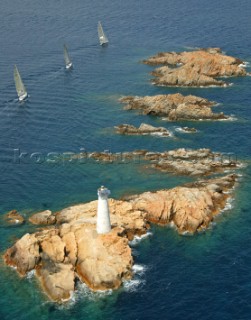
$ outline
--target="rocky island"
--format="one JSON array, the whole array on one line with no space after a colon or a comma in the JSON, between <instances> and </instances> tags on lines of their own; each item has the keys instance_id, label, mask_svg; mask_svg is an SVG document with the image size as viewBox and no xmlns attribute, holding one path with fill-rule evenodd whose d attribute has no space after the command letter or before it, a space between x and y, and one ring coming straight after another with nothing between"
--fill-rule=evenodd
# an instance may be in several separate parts
<instances>
[{"instance_id":1,"label":"rocky island","mask_svg":"<svg viewBox=\"0 0 251 320\"><path fill-rule=\"evenodd\" d=\"M176 94L161 95L140 97L136 96L135 97L131 96L121 98L119 101L126 104L125 109L128 110L141 110L143 114L156 116L160 116L165 117L168 121L191 120L221 120L230 118L222 113L213 113L212 108L216 103L203 98L191 95L185 96L178 93Z\"/></svg>"},{"instance_id":2,"label":"rocky island","mask_svg":"<svg viewBox=\"0 0 251 320\"><path fill-rule=\"evenodd\" d=\"M145 150L137 150L129 152L118 153L104 152L95 152L75 155L73 158L76 160L83 161L93 160L97 162L112 163L126 163L129 161L145 166L146 169L150 167L165 172L177 175L200 176L205 176L217 173L223 173L230 170L233 171L241 167L242 165L234 156L213 152L209 149L204 148L198 149L190 149L180 148L178 149L160 152L156 152Z\"/></svg>"},{"instance_id":3,"label":"rocky island","mask_svg":"<svg viewBox=\"0 0 251 320\"><path fill-rule=\"evenodd\" d=\"M162 127L156 127L143 123L138 128L132 125L127 124L123 124L115 127L116 131L118 134L129 135L150 135L167 136L171 136L171 134L166 128Z\"/></svg>"},{"instance_id":4,"label":"rocky island","mask_svg":"<svg viewBox=\"0 0 251 320\"><path fill-rule=\"evenodd\" d=\"M96 223L97 201L76 205L62 210L54 215L56 225L47 227L32 234L26 234L4 253L4 260L7 265L14 267L20 276L25 276L30 271L35 269L35 274L43 289L50 299L57 302L62 302L69 299L74 291L78 280L84 282L94 291L99 290L116 289L121 286L124 280L133 277L133 258L129 242L136 235L145 234L149 226L149 222L160 224L169 224L176 227L179 233L193 233L206 229L214 219L217 214L225 207L227 202L231 197L231 191L236 182L236 175L230 175L219 178L200 181L171 189L148 192L128 197L125 201L110 199L109 203L111 222L111 232L104 234L98 234L96 230ZM48 216L48 211L41 215Z\"/></svg>"},{"instance_id":5,"label":"rocky island","mask_svg":"<svg viewBox=\"0 0 251 320\"><path fill-rule=\"evenodd\" d=\"M189 52L170 52L158 53L157 55L143 61L146 64L155 66L156 65L165 65L154 70L152 73L156 78L153 83L157 85L168 86L200 87L217 86L227 86L230 84L217 78L239 76L246 76L247 72L244 68L245 63L238 58L225 55L219 48L208 48L206 49L200 49Z\"/></svg>"},{"instance_id":6,"label":"rocky island","mask_svg":"<svg viewBox=\"0 0 251 320\"><path fill-rule=\"evenodd\" d=\"M4 261L9 265L15 267L20 276L24 276L30 271L35 269L36 276L45 292L51 300L59 302L70 299L71 295L75 288L75 280L79 279L84 282L93 290L98 290L115 289L119 287L124 279L128 279L132 277L132 266L133 260L130 248L128 244L128 239L132 239L135 234L141 235L147 231L149 225L145 218L145 213L133 208L131 203L111 199L109 203L110 207L112 230L107 234L98 234L96 230L96 223L97 201L71 207L65 209L55 215L57 225L49 227L31 234L26 234L5 252Z\"/></svg>"},{"instance_id":7,"label":"rocky island","mask_svg":"<svg viewBox=\"0 0 251 320\"><path fill-rule=\"evenodd\" d=\"M240 168L242 164L234 158L218 153L214 153L209 149L202 148L202 149L195 150L180 148L179 149L168 151L162 154L156 159L152 158L153 162L152 167L162 171L180 175L201 176L210 175L214 173L222 173L230 170L234 170Z\"/></svg>"}]
</instances>

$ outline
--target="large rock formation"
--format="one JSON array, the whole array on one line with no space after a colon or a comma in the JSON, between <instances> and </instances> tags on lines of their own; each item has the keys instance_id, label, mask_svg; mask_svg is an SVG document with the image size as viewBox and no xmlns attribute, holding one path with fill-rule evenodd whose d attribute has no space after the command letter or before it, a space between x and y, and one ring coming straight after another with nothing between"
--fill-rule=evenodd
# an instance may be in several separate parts
<instances>
[{"instance_id":1,"label":"large rock formation","mask_svg":"<svg viewBox=\"0 0 251 320\"><path fill-rule=\"evenodd\" d=\"M119 287L124 279L129 279L132 275L132 266L133 260L128 241L134 238L134 234L140 235L145 233L150 226L145 219L145 213L134 209L131 203L110 199L109 203L111 216L112 230L109 234L101 235L97 234L96 229L96 219L97 201L70 207L63 210L57 214L57 227L51 227L45 230L25 235L6 251L4 258L7 264L16 268L17 272L22 276L34 269L36 270L36 275L49 298L54 301L61 302L70 298L75 288L75 280L78 278L85 282L89 287L95 290L115 289Z\"/></svg>"},{"instance_id":2,"label":"large rock formation","mask_svg":"<svg viewBox=\"0 0 251 320\"><path fill-rule=\"evenodd\" d=\"M144 61L144 63L151 65L166 65L156 69L152 74L156 77L155 84L169 86L188 86L186 87L197 86L201 87L210 86L227 86L229 84L222 80L217 80L217 78L224 77L239 76L243 76L247 75L247 71L243 68L244 62L239 59L223 54L219 48L211 48L207 49L201 49L190 52L183 52L179 53L173 52L160 53Z\"/></svg>"},{"instance_id":3,"label":"large rock formation","mask_svg":"<svg viewBox=\"0 0 251 320\"><path fill-rule=\"evenodd\" d=\"M225 177L213 179L206 181L201 181L181 187L177 187L170 190L163 190L155 192L147 192L130 198L134 208L147 213L146 218L149 221L160 224L170 224L175 226L180 233L194 233L198 231L206 229L217 214L225 207L227 199L229 198L229 190L231 190L235 183L236 179L236 175L230 175Z\"/></svg>"},{"instance_id":4,"label":"large rock formation","mask_svg":"<svg viewBox=\"0 0 251 320\"><path fill-rule=\"evenodd\" d=\"M123 232L123 228L113 228L111 232L107 234L99 235L96 233L95 226L92 225L92 228L82 228L75 232L76 240L78 247L78 252L76 270L82 281L86 282L91 289L96 290L116 289L121 286L122 280L131 278L132 274L132 263L133 261L130 248L127 239L118 235Z\"/></svg>"},{"instance_id":5,"label":"large rock formation","mask_svg":"<svg viewBox=\"0 0 251 320\"><path fill-rule=\"evenodd\" d=\"M125 135L152 135L167 136L171 136L171 134L166 128L162 127L156 127L143 123L142 123L139 128L136 127L132 125L127 124L123 124L115 127L117 133Z\"/></svg>"},{"instance_id":6,"label":"large rock formation","mask_svg":"<svg viewBox=\"0 0 251 320\"><path fill-rule=\"evenodd\" d=\"M161 116L166 117L168 121L189 120L218 120L227 119L228 117L222 113L213 113L211 107L216 103L200 97L189 95L185 96L178 93L174 94L152 96L138 97L139 96L133 97L131 96L120 99L120 101L127 104L125 107L126 110L142 110L143 113L147 115Z\"/></svg>"}]
</instances>

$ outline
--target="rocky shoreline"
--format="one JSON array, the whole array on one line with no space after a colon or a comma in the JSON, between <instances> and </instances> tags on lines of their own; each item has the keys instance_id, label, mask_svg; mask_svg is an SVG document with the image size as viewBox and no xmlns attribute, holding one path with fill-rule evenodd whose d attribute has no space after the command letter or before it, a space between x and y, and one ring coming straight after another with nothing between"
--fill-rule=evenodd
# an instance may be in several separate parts
<instances>
[{"instance_id":1,"label":"rocky shoreline","mask_svg":"<svg viewBox=\"0 0 251 320\"><path fill-rule=\"evenodd\" d=\"M237 180L237 175L229 175L223 177L200 181L171 189L148 192L128 197L125 201L109 199L112 229L108 234L97 234L96 227L96 221L97 201L76 205L65 209L55 214L46 211L35 215L29 219L33 223L38 224L37 216L46 218L42 222L54 219L55 224L31 234L26 234L4 253L4 260L6 264L15 268L22 277L32 270L35 270L35 275L44 291L51 300L60 303L70 299L76 287L76 281L84 282L94 291L120 288L124 280L133 278L133 257L129 242L136 235L145 234L150 227L149 222L176 227L177 231L182 234L189 232L190 234L207 229L215 217L226 205L227 201L231 198L231 191Z\"/></svg>"},{"instance_id":2,"label":"rocky shoreline","mask_svg":"<svg viewBox=\"0 0 251 320\"><path fill-rule=\"evenodd\" d=\"M169 121L198 120L225 120L230 118L222 113L213 113L212 108L216 103L200 97L190 95L184 96L178 93L174 94L141 97L135 96L136 97L130 96L121 98L120 102L127 104L124 108L126 110L140 110L143 114L148 115L164 117Z\"/></svg>"},{"instance_id":3,"label":"rocky shoreline","mask_svg":"<svg viewBox=\"0 0 251 320\"><path fill-rule=\"evenodd\" d=\"M154 193L152 192L148 192L128 198L133 204L134 208L142 210L146 213L146 217L147 221L163 225L169 224L173 226L182 234L190 233L190 234L207 229L214 218L226 205L227 201L230 197L229 192L234 186L237 180L237 176L233 174L219 178L204 180L167 190L161 190Z\"/></svg>"},{"instance_id":4,"label":"rocky shoreline","mask_svg":"<svg viewBox=\"0 0 251 320\"><path fill-rule=\"evenodd\" d=\"M158 53L157 55L143 61L143 63L154 66L159 65L165 65L154 70L151 74L155 76L154 84L164 86L202 87L217 86L228 86L231 84L217 78L239 76L246 76L248 72L242 67L246 64L240 59L225 55L219 48L207 48L189 52L184 51L179 53L175 52L166 52Z\"/></svg>"}]
</instances>

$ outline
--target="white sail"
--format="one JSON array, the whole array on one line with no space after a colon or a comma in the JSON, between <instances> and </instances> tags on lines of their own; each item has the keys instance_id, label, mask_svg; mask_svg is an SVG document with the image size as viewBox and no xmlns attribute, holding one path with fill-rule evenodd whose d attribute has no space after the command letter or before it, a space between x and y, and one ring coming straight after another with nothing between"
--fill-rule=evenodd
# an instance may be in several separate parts
<instances>
[{"instance_id":1,"label":"white sail","mask_svg":"<svg viewBox=\"0 0 251 320\"><path fill-rule=\"evenodd\" d=\"M69 56L67 47L64 43L64 57L66 68L67 69L71 68L72 67L72 63Z\"/></svg>"},{"instance_id":2,"label":"white sail","mask_svg":"<svg viewBox=\"0 0 251 320\"><path fill-rule=\"evenodd\" d=\"M21 101L25 99L28 95L24 85L23 83L20 75L16 65L15 64L14 71L14 78L16 89L18 95L19 101Z\"/></svg>"},{"instance_id":3,"label":"white sail","mask_svg":"<svg viewBox=\"0 0 251 320\"><path fill-rule=\"evenodd\" d=\"M101 45L107 44L108 43L108 39L104 32L102 27L101 22L98 22L98 33L100 44Z\"/></svg>"}]
</instances>

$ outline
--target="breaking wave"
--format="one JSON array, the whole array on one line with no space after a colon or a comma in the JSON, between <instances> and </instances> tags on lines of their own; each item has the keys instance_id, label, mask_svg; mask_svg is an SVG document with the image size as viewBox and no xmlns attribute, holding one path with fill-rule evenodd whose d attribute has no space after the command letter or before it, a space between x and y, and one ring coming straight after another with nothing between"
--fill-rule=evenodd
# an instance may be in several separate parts
<instances>
[{"instance_id":1,"label":"breaking wave","mask_svg":"<svg viewBox=\"0 0 251 320\"><path fill-rule=\"evenodd\" d=\"M136 245L144 239L145 239L153 235L152 232L148 231L147 233L140 236L138 236L136 235L133 240L128 243L133 246Z\"/></svg>"},{"instance_id":2,"label":"breaking wave","mask_svg":"<svg viewBox=\"0 0 251 320\"><path fill-rule=\"evenodd\" d=\"M125 281L123 284L124 290L127 292L133 292L137 291L138 288L145 283L145 280L141 279L133 279L131 280Z\"/></svg>"}]
</instances>

